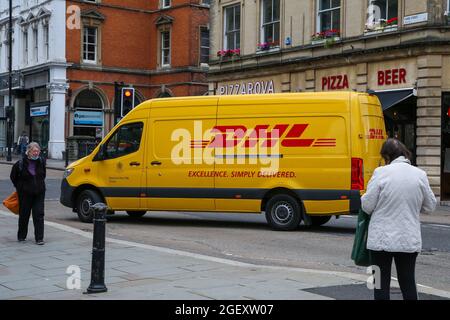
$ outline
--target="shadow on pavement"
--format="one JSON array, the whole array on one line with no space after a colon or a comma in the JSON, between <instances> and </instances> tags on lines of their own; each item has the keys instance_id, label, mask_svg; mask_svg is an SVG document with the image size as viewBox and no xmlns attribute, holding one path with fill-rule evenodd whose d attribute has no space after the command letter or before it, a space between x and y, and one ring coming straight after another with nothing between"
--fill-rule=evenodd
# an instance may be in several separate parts
<instances>
[{"instance_id":1,"label":"shadow on pavement","mask_svg":"<svg viewBox=\"0 0 450 320\"><path fill-rule=\"evenodd\" d=\"M240 218L225 217L217 219L212 219L205 214L205 217L200 217L192 218L187 212L185 215L176 217L170 217L152 216L150 211L143 217L131 217L125 214L106 215L108 223L115 224L143 225L154 226L164 226L188 228L194 227L209 228L218 228L229 229L238 228L242 229L263 230L278 232L271 229L264 219L258 221L232 220ZM355 231L355 227L333 226L308 227L302 224L297 229L290 232L300 232L316 234L323 234L354 235ZM75 217L73 220L77 220Z\"/></svg>"},{"instance_id":2,"label":"shadow on pavement","mask_svg":"<svg viewBox=\"0 0 450 320\"><path fill-rule=\"evenodd\" d=\"M192 227L213 228L231 228L260 229L271 230L269 226L265 222L241 221L220 220L204 219L206 218L198 219L193 219L188 217L184 218L167 218L146 216L146 217L135 218L126 216L107 216L108 223L119 224L145 225L152 226L186 227L188 228Z\"/></svg>"},{"instance_id":3,"label":"shadow on pavement","mask_svg":"<svg viewBox=\"0 0 450 320\"><path fill-rule=\"evenodd\" d=\"M367 288L366 284L356 284L352 285L348 285L334 286L322 287L307 289L302 289L308 292L325 296L335 299L340 300L373 300L373 291ZM419 300L450 300L444 297L422 293L419 293ZM403 300L401 292L399 288L391 288L391 300Z\"/></svg>"}]
</instances>

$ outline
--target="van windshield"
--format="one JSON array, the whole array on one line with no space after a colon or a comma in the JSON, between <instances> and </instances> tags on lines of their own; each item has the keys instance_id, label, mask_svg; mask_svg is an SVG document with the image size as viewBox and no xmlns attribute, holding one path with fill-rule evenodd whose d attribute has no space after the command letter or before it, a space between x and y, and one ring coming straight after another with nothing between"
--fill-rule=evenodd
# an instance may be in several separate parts
<instances>
[{"instance_id":1,"label":"van windshield","mask_svg":"<svg viewBox=\"0 0 450 320\"><path fill-rule=\"evenodd\" d=\"M143 126L143 122L126 124L125 124L118 128L114 134L110 138L106 143L105 147L106 153L106 159L111 159L121 157L125 155L133 153L139 150L140 145L142 136Z\"/></svg>"}]
</instances>

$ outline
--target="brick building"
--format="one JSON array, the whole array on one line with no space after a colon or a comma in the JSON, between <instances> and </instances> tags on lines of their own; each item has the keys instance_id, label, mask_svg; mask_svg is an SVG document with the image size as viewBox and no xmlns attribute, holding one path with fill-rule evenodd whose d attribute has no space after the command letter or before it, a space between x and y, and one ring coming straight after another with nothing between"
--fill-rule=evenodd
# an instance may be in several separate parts
<instances>
[{"instance_id":1,"label":"brick building","mask_svg":"<svg viewBox=\"0 0 450 320\"><path fill-rule=\"evenodd\" d=\"M414 154L414 162L427 172L434 192L444 202L450 199L450 0L363 0L222 0L211 3L211 52L219 54L210 64L208 76L210 94L240 94L339 90L372 91L379 96L383 106L388 135L402 140Z\"/></svg>"},{"instance_id":2,"label":"brick building","mask_svg":"<svg viewBox=\"0 0 450 320\"><path fill-rule=\"evenodd\" d=\"M74 0L66 2L68 25L66 32L67 77L69 86L66 102L65 127L65 136L86 135L101 137L110 130L117 120L115 89L115 82L134 87L136 95L135 104L150 98L170 96L201 95L207 93L206 74L209 52L209 1L201 0L155 0L151 1L137 0ZM78 9L80 20L76 20Z\"/></svg>"}]
</instances>

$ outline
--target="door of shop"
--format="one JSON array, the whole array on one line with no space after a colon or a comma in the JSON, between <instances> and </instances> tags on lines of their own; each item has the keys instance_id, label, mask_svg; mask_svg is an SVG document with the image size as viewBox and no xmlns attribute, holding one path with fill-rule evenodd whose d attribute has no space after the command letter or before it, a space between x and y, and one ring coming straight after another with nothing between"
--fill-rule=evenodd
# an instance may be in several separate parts
<instances>
[{"instance_id":1,"label":"door of shop","mask_svg":"<svg viewBox=\"0 0 450 320\"><path fill-rule=\"evenodd\" d=\"M441 160L441 201L450 201L450 92L445 92L447 93L443 93L442 100L442 134L441 149L442 153Z\"/></svg>"},{"instance_id":2,"label":"door of shop","mask_svg":"<svg viewBox=\"0 0 450 320\"><path fill-rule=\"evenodd\" d=\"M412 153L412 164L416 166L416 130L417 108L417 97L412 96L407 99L395 105L384 111L385 120L387 133L390 138L395 138L401 141Z\"/></svg>"},{"instance_id":3,"label":"door of shop","mask_svg":"<svg viewBox=\"0 0 450 320\"><path fill-rule=\"evenodd\" d=\"M3 154L6 150L6 131L7 133L6 126L7 122L5 117L0 117L0 155Z\"/></svg>"},{"instance_id":4,"label":"door of shop","mask_svg":"<svg viewBox=\"0 0 450 320\"><path fill-rule=\"evenodd\" d=\"M417 109L417 99L414 88L407 88L405 89L386 90L376 91L370 91L370 93L375 94L379 99L381 103L385 120L387 134L389 138L395 138L401 141L409 149L412 154L411 163L416 166L416 131Z\"/></svg>"},{"instance_id":5,"label":"door of shop","mask_svg":"<svg viewBox=\"0 0 450 320\"><path fill-rule=\"evenodd\" d=\"M30 104L30 114L31 120L30 133L31 141L36 142L41 146L42 153L44 157L48 157L47 156L49 137L49 102L44 103Z\"/></svg>"}]
</instances>

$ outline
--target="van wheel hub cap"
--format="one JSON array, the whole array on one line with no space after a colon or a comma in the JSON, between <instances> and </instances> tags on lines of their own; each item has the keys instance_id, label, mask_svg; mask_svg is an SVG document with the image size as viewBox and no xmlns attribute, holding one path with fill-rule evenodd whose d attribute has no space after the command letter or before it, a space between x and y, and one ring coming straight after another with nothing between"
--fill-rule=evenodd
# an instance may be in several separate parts
<instances>
[{"instance_id":1,"label":"van wheel hub cap","mask_svg":"<svg viewBox=\"0 0 450 320\"><path fill-rule=\"evenodd\" d=\"M274 210L274 218L280 223L286 223L290 221L293 215L293 208L287 203L282 203L278 205L277 205Z\"/></svg>"},{"instance_id":2,"label":"van wheel hub cap","mask_svg":"<svg viewBox=\"0 0 450 320\"><path fill-rule=\"evenodd\" d=\"M86 216L89 215L90 207L92 206L92 202L91 199L87 198L86 198L82 200L81 207L82 214Z\"/></svg>"}]
</instances>

